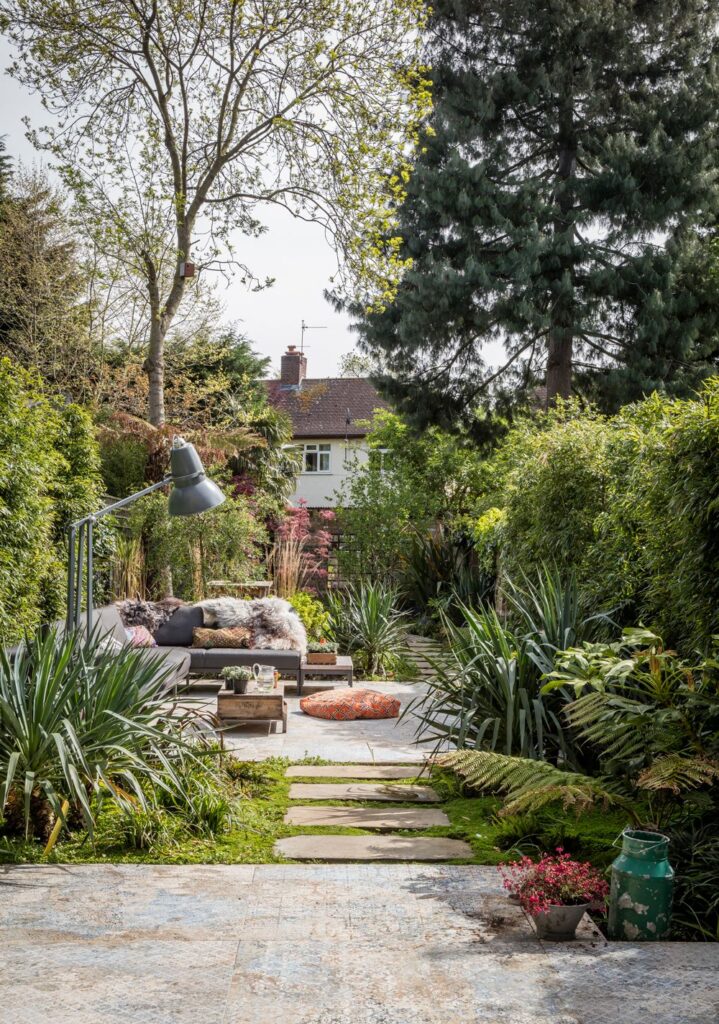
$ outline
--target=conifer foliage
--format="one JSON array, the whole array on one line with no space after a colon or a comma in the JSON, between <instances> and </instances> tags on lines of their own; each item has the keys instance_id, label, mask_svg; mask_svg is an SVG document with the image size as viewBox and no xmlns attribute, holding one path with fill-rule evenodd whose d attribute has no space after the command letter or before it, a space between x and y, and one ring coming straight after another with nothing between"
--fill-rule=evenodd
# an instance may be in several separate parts
<instances>
[{"instance_id":1,"label":"conifer foliage","mask_svg":"<svg viewBox=\"0 0 719 1024\"><path fill-rule=\"evenodd\" d=\"M432 68L435 108L398 217L403 257L412 261L391 302L363 294L361 332L366 349L382 359L384 391L417 421L447 424L464 418L491 395L547 382L548 401L568 394L582 375L600 383L611 405L658 387L680 392L711 362L718 315L711 299L706 240L719 211L717 137L719 78L717 67L719 7L700 0L438 0L429 20L428 62ZM498 341L507 347L502 367L496 369Z\"/></svg>"}]
</instances>

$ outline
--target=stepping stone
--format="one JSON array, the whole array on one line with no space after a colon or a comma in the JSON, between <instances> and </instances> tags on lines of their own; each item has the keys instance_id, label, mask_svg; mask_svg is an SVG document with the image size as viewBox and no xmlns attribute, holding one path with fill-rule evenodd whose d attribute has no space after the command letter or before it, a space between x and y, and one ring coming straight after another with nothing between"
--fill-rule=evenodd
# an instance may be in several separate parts
<instances>
[{"instance_id":1,"label":"stepping stone","mask_svg":"<svg viewBox=\"0 0 719 1024\"><path fill-rule=\"evenodd\" d=\"M297 826L335 826L382 830L413 829L419 830L434 827L449 827L450 822L446 814L439 809L429 808L394 809L355 807L293 806L288 809L284 819L285 823Z\"/></svg>"},{"instance_id":2,"label":"stepping stone","mask_svg":"<svg viewBox=\"0 0 719 1024\"><path fill-rule=\"evenodd\" d=\"M401 766L362 764L354 765L298 766L288 767L285 777L359 779L395 779L416 778L422 770L423 766L419 764L415 766Z\"/></svg>"},{"instance_id":3,"label":"stepping stone","mask_svg":"<svg viewBox=\"0 0 719 1024\"><path fill-rule=\"evenodd\" d=\"M275 853L293 860L348 861L441 861L473 858L473 851L468 844L457 839L393 836L374 836L316 835L312 836L295 836L279 840L275 845Z\"/></svg>"},{"instance_id":4,"label":"stepping stone","mask_svg":"<svg viewBox=\"0 0 719 1024\"><path fill-rule=\"evenodd\" d=\"M359 800L403 802L441 802L441 798L432 787L408 785L397 786L366 783L293 783L290 787L289 796L290 800Z\"/></svg>"}]
</instances>

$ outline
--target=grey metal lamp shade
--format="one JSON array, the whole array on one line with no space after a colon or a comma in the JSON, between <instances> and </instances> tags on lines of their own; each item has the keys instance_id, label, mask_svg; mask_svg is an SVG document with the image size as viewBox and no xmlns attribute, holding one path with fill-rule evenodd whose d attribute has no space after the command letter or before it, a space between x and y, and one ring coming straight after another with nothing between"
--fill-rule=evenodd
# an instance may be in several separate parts
<instances>
[{"instance_id":1,"label":"grey metal lamp shade","mask_svg":"<svg viewBox=\"0 0 719 1024\"><path fill-rule=\"evenodd\" d=\"M203 512L213 508L225 501L225 495L215 483L207 478L201 461L194 446L180 438L174 438L170 456L170 471L173 487L169 497L168 509L171 516L187 516Z\"/></svg>"}]
</instances>

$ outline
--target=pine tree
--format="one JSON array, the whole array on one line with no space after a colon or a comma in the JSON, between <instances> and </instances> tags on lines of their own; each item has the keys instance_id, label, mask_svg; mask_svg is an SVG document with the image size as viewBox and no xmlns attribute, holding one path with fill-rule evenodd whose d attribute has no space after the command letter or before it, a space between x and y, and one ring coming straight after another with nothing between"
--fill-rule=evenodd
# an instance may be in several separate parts
<instances>
[{"instance_id":1,"label":"pine tree","mask_svg":"<svg viewBox=\"0 0 719 1024\"><path fill-rule=\"evenodd\" d=\"M719 7L704 0L438 0L428 25L435 107L398 216L401 256L412 261L389 304L360 302L362 345L389 369L379 380L386 394L417 422L447 424L475 417L482 403L546 382L548 401L568 395L578 380L598 380L609 402L623 401L655 388L680 389L690 380L693 361L713 359L719 307L711 293L716 276L701 269L708 260L704 235L714 227L719 209L717 131L719 115ZM486 347L505 345L506 357L497 370Z\"/></svg>"}]
</instances>

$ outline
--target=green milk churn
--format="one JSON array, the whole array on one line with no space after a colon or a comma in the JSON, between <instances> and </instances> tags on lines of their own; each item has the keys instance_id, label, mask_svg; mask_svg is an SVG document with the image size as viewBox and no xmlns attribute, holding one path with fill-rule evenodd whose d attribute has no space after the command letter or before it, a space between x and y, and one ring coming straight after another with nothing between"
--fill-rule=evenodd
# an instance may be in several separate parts
<instances>
[{"instance_id":1,"label":"green milk churn","mask_svg":"<svg viewBox=\"0 0 719 1024\"><path fill-rule=\"evenodd\" d=\"M660 833L626 828L622 834L622 851L612 864L609 904L608 931L610 939L636 941L666 939L669 930L674 877L674 872L668 861L669 839Z\"/></svg>"}]
</instances>

